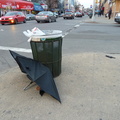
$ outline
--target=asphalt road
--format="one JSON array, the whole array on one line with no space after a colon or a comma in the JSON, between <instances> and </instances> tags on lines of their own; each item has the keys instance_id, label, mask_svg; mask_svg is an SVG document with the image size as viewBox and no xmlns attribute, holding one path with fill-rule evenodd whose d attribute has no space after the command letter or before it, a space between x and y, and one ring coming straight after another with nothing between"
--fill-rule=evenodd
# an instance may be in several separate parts
<instances>
[{"instance_id":1,"label":"asphalt road","mask_svg":"<svg viewBox=\"0 0 120 120\"><path fill-rule=\"evenodd\" d=\"M30 30L34 28L35 27L37 27L42 30L61 30L63 33L63 55L69 54L73 54L78 52L99 52L110 53L119 54L120 49L119 44L120 46L120 40L119 42L120 37L119 32L119 28L116 24L90 23L86 23L85 20L90 18L87 17L89 16L85 16L82 18L75 18L74 20L68 19L70 20L65 20L61 17L57 19L57 22L49 23L39 23L39 24L35 21L27 21L27 23L26 24L8 25L3 25L5 26L0 25L0 69L1 67L0 72L13 67L17 65L9 53L9 50L17 51L18 53L22 52L22 55L29 56L27 57L32 57L32 55L30 51L31 50L29 42L27 42L28 38L23 34L23 31Z\"/></svg>"}]
</instances>

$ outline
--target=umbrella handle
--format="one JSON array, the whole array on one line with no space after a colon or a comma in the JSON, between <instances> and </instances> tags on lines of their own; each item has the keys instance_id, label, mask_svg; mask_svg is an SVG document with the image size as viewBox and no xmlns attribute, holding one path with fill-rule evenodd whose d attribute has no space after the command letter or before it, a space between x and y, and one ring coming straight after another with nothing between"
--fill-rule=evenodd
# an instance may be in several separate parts
<instances>
[{"instance_id":1,"label":"umbrella handle","mask_svg":"<svg viewBox=\"0 0 120 120\"><path fill-rule=\"evenodd\" d=\"M28 88L33 82L31 81L25 88L24 86L24 90L27 90Z\"/></svg>"}]
</instances>

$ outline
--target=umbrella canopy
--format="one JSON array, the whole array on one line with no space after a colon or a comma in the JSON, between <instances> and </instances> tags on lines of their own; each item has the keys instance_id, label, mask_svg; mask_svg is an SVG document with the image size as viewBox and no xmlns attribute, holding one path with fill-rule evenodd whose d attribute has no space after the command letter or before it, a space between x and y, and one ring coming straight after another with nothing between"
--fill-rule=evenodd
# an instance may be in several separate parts
<instances>
[{"instance_id":1,"label":"umbrella canopy","mask_svg":"<svg viewBox=\"0 0 120 120\"><path fill-rule=\"evenodd\" d=\"M12 51L10 51L11 54L15 60L18 64L22 72L27 74L28 78L32 81L35 82L39 87L40 85L41 90L40 88L40 94L43 95L44 93L44 92L49 94L60 102L61 102L58 92L57 88L54 81L52 74L48 67L45 66L39 62L30 58L25 57L18 54Z\"/></svg>"}]
</instances>

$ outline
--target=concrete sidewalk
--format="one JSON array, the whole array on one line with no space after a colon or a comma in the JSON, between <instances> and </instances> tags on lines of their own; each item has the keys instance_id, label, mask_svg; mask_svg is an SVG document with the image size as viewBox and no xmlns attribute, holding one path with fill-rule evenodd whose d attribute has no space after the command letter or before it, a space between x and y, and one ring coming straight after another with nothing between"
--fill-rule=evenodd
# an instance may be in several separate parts
<instances>
[{"instance_id":1,"label":"concrete sidewalk","mask_svg":"<svg viewBox=\"0 0 120 120\"><path fill-rule=\"evenodd\" d=\"M86 19L85 22L90 23L100 23L107 24L105 23L110 24L116 23L114 20L114 18L109 19L104 16L99 16L98 18L97 14L94 18L95 19L89 19L91 18Z\"/></svg>"},{"instance_id":2,"label":"concrete sidewalk","mask_svg":"<svg viewBox=\"0 0 120 120\"><path fill-rule=\"evenodd\" d=\"M41 97L36 89L36 86L34 86L29 89L25 91L23 89L30 81L20 70L18 67L16 67L4 72L3 74L0 74L0 118L2 120L119 120L120 96L120 82L119 78L120 55L113 56L116 58L112 59L105 57L105 54L101 53L79 53L81 54L67 55L63 56L62 61L62 73L59 77L55 78L55 82L58 89L62 104L57 101L47 94L45 94Z\"/></svg>"}]
</instances>

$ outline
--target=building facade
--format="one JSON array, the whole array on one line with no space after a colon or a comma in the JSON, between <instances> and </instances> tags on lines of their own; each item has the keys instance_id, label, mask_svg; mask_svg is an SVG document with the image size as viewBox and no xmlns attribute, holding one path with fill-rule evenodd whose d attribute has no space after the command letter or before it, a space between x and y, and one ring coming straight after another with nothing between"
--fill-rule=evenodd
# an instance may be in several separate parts
<instances>
[{"instance_id":1,"label":"building facade","mask_svg":"<svg viewBox=\"0 0 120 120\"><path fill-rule=\"evenodd\" d=\"M34 6L32 2L30 2L19 0L0 0L0 16L3 15L8 11L16 10L21 11L25 12L23 13L30 12L34 9Z\"/></svg>"},{"instance_id":2,"label":"building facade","mask_svg":"<svg viewBox=\"0 0 120 120\"><path fill-rule=\"evenodd\" d=\"M104 13L104 14L108 13L109 9L112 8L112 17L115 17L116 13L120 12L120 0L100 0L100 6L103 6L105 8Z\"/></svg>"}]
</instances>

